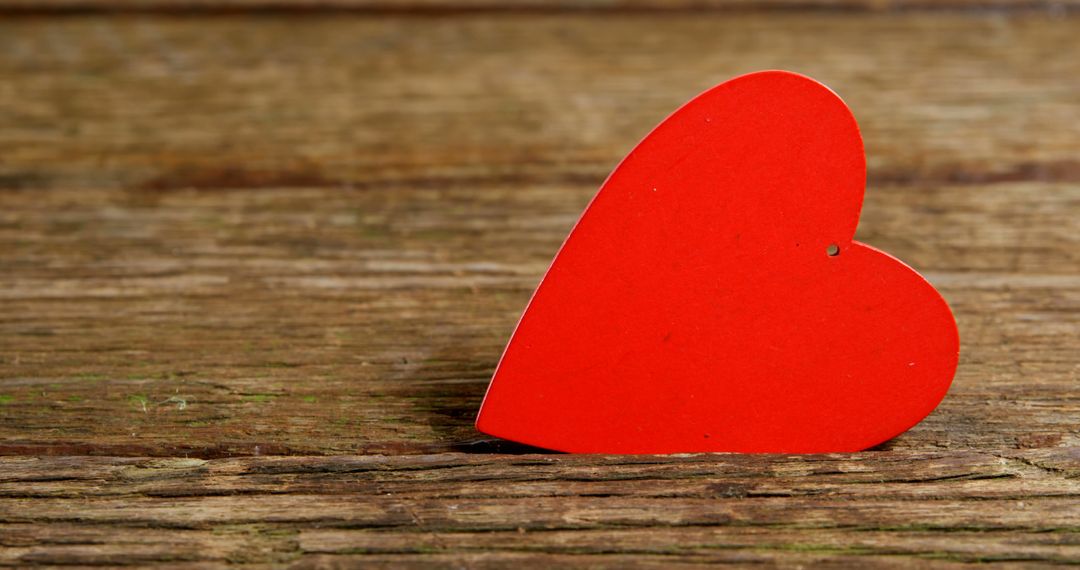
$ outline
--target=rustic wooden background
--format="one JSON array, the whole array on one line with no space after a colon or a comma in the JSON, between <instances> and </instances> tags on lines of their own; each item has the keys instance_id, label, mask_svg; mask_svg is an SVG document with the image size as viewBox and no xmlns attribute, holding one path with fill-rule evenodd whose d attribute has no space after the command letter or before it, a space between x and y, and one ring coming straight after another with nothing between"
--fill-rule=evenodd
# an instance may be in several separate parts
<instances>
[{"instance_id":1,"label":"rustic wooden background","mask_svg":"<svg viewBox=\"0 0 1080 570\"><path fill-rule=\"evenodd\" d=\"M1080 15L1075 2L741 1L486 2L477 0L353 1L255 0L0 0L0 456L0 565L227 564L489 567L509 565L668 567L718 562L895 566L1080 564ZM764 68L795 69L828 83L848 101L862 125L871 169L859 238L907 260L937 285L956 311L964 349L955 383L940 408L916 428L872 452L851 455L626 457L549 455L483 438L472 429L474 414L510 329L563 237L610 168L657 122L689 97L736 74Z\"/></svg>"}]
</instances>

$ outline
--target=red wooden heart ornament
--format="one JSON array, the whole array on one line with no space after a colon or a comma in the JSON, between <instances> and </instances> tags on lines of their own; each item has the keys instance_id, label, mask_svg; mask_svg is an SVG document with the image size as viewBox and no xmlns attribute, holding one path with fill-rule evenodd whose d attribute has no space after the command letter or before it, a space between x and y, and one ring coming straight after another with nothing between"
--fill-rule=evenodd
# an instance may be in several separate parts
<instances>
[{"instance_id":1,"label":"red wooden heart ornament","mask_svg":"<svg viewBox=\"0 0 1080 570\"><path fill-rule=\"evenodd\" d=\"M898 435L922 420L944 398L957 366L959 342L955 321L945 301L925 279L898 259L853 240L864 193L865 161L861 136L851 112L835 93L813 80L790 72L767 71L736 77L696 97L655 128L610 175L561 248L529 304L503 354L478 416L477 429L490 435L552 450L601 453L742 452L838 452L864 450Z\"/></svg>"}]
</instances>

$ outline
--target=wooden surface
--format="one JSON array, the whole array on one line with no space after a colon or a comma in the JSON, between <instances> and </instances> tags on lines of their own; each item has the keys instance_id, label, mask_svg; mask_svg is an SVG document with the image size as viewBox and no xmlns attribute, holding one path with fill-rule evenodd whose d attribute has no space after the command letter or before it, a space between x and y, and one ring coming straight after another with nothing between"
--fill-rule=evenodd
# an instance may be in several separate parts
<instances>
[{"instance_id":1,"label":"wooden surface","mask_svg":"<svg viewBox=\"0 0 1080 570\"><path fill-rule=\"evenodd\" d=\"M260 564L482 567L528 564L663 567L720 562L897 566L1080 563L1080 42L1080 17L1056 3L999 2L989 9L920 10L917 3L788 3L775 10L677 8L577 10L376 10L124 13L38 12L0 4L0 456L0 564ZM657 121L697 92L740 72L777 67L802 71L827 83L849 102L862 126L871 170L858 238L910 262L940 288L956 313L962 337L961 363L953 388L938 410L911 431L869 453L824 457L730 456L617 457L548 455L483 438L470 426L494 365L517 317L555 250L607 172Z\"/></svg>"},{"instance_id":2,"label":"wooden surface","mask_svg":"<svg viewBox=\"0 0 1080 570\"><path fill-rule=\"evenodd\" d=\"M180 14L267 13L309 14L315 12L344 12L363 15L384 14L431 15L493 13L610 13L644 12L671 13L681 11L732 11L736 12L806 10L880 12L908 10L987 10L1060 12L1074 10L1080 6L1080 0L0 0L0 9L7 14L38 14L61 15L97 13L119 14L128 13Z\"/></svg>"}]
</instances>

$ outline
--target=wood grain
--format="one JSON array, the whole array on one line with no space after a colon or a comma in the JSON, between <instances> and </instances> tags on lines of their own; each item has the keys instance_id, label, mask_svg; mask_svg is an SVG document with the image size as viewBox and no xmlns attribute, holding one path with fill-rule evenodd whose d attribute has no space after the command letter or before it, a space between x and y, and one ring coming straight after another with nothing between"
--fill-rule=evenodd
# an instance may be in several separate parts
<instances>
[{"instance_id":1,"label":"wood grain","mask_svg":"<svg viewBox=\"0 0 1080 570\"><path fill-rule=\"evenodd\" d=\"M897 452L834 456L470 456L461 454L227 459L5 458L0 479L0 563L33 561L41 564L291 562L298 566L456 564L484 568L512 563L657 567L674 563L761 563L895 566L913 564L1075 562L1080 557L1079 453L1060 449L992 454L973 452Z\"/></svg>"},{"instance_id":2,"label":"wood grain","mask_svg":"<svg viewBox=\"0 0 1080 570\"><path fill-rule=\"evenodd\" d=\"M0 19L0 106L8 110L0 138L0 185L12 188L137 188L156 189L289 186L375 189L530 180L598 184L630 147L673 109L697 93L734 75L764 68L790 68L818 78L839 92L855 111L866 138L872 184L894 182L1074 181L1080 178L1075 126L1080 119L1076 65L1078 19L1070 16L932 13L862 15L797 12L776 14L568 15L510 15L445 18L310 16L299 21L289 16L186 18L122 17Z\"/></svg>"},{"instance_id":3,"label":"wood grain","mask_svg":"<svg viewBox=\"0 0 1080 570\"><path fill-rule=\"evenodd\" d=\"M140 201L145 191L60 190L7 193L1 240L16 244L0 282L6 344L0 449L10 453L84 453L213 456L268 453L395 453L465 449L475 436L471 421L506 338L546 263L595 187L529 184L414 190L267 189L258 191L158 193L150 205ZM950 394L932 417L888 445L902 449L1078 446L1076 362L1078 290L1076 233L1069 230L1080 194L1075 185L1004 183L980 188L879 186L868 199L861 237L916 264L938 285L955 309L963 340L962 363ZM1024 216L1031 193L1039 192L1039 212ZM1030 246L1056 241L1073 246L1059 250ZM1007 215L984 211L988 203Z\"/></svg>"},{"instance_id":4,"label":"wood grain","mask_svg":"<svg viewBox=\"0 0 1080 570\"><path fill-rule=\"evenodd\" d=\"M603 17L573 10L465 10L452 14L368 10L191 14L143 12L0 17L0 443L0 553L0 565L226 564L492 567L510 564L661 567L715 563L923 566L1064 564L1080 562L1080 159L1080 17L1056 8L937 11L869 2L859 9L712 10L606 8ZM491 454L534 451L479 437L471 421L511 328L559 244L608 171L658 120L696 93L737 73L779 66L825 80L853 107L868 145L869 186L858 238L912 263L940 288L956 312L962 339L961 365L949 396L926 421L873 453L817 457L718 456L626 457Z\"/></svg>"},{"instance_id":5,"label":"wood grain","mask_svg":"<svg viewBox=\"0 0 1080 570\"><path fill-rule=\"evenodd\" d=\"M920 10L981 11L990 10L1011 11L1043 11L1053 13L1075 10L1080 4L1077 0L507 0L503 1L493 0L0 0L0 13L11 15L37 14L55 16L105 13L109 14L142 13L173 15L194 14L199 15L233 13L287 13L293 16L316 12L346 12L363 14L426 15L472 15L480 13L558 13L563 12L590 13L739 11L868 11L879 12Z\"/></svg>"}]
</instances>

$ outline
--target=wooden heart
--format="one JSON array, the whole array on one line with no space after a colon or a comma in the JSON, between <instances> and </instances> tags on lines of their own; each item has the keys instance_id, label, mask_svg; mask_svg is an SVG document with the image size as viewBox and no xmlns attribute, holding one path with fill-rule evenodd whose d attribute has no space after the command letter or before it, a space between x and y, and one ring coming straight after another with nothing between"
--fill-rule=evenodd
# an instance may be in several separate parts
<instances>
[{"instance_id":1,"label":"wooden heart","mask_svg":"<svg viewBox=\"0 0 1080 570\"><path fill-rule=\"evenodd\" d=\"M477 429L490 435L552 450L601 453L742 452L838 452L862 450L888 440L920 422L944 398L957 366L959 342L955 321L945 301L927 281L900 260L853 240L865 186L865 157L858 127L849 109L836 94L818 82L790 72L766 71L737 77L698 96L661 123L615 169L573 229L532 298L503 354L478 416Z\"/></svg>"}]
</instances>

